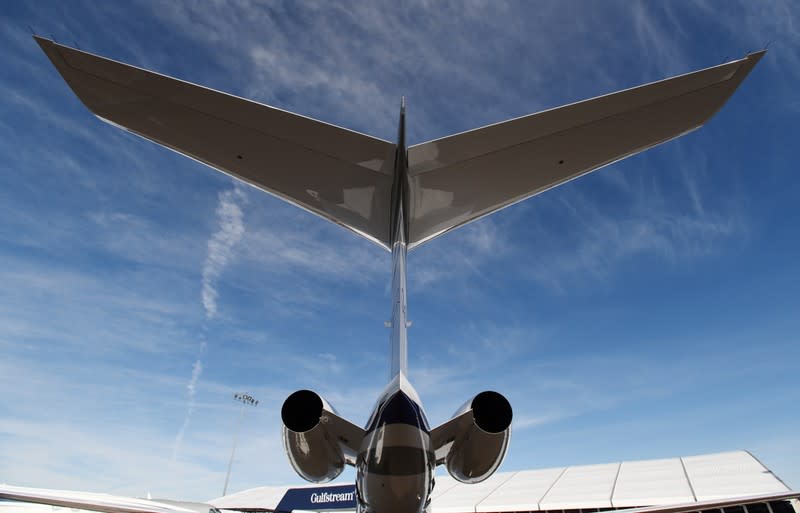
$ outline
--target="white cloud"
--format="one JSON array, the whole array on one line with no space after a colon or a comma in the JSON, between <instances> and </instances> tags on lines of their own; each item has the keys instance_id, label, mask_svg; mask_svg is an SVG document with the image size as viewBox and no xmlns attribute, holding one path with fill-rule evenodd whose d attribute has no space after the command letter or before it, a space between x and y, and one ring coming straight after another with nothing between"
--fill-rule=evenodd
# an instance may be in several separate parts
<instances>
[{"instance_id":1,"label":"white cloud","mask_svg":"<svg viewBox=\"0 0 800 513\"><path fill-rule=\"evenodd\" d=\"M218 310L217 300L218 296L216 284L222 272L233 258L233 250L245 232L243 214L240 204L246 201L246 196L238 182L233 188L219 193L216 214L217 229L207 241L207 253L202 272L202 287L201 296L207 322L217 316ZM186 387L188 394L188 404L185 416L176 436L173 448L173 460L177 459L180 450L187 430L194 412L196 388L203 370L203 358L207 345L206 341L202 339L199 350L199 355L192 367L191 377Z\"/></svg>"},{"instance_id":2,"label":"white cloud","mask_svg":"<svg viewBox=\"0 0 800 513\"><path fill-rule=\"evenodd\" d=\"M242 242L242 259L268 273L322 276L328 279L363 284L371 283L375 278L389 269L388 258L385 251L349 233L338 232L341 228L330 226L321 226L321 221L302 212L305 220L293 215L288 219L277 212L265 214L265 222L251 224Z\"/></svg>"},{"instance_id":3,"label":"white cloud","mask_svg":"<svg viewBox=\"0 0 800 513\"><path fill-rule=\"evenodd\" d=\"M202 302L208 319L214 318L218 312L217 300L218 294L216 283L220 275L233 257L233 249L242 237L245 231L243 219L243 214L240 204L245 201L247 197L237 184L233 189L227 190L219 193L219 201L216 211L218 227L207 243L207 255L202 272Z\"/></svg>"},{"instance_id":4,"label":"white cloud","mask_svg":"<svg viewBox=\"0 0 800 513\"><path fill-rule=\"evenodd\" d=\"M547 415L529 416L524 416L520 418L514 418L512 427L516 431L523 430L540 426L563 419L564 415L554 414Z\"/></svg>"},{"instance_id":5,"label":"white cloud","mask_svg":"<svg viewBox=\"0 0 800 513\"><path fill-rule=\"evenodd\" d=\"M203 367L202 360L197 359L193 366L190 380L186 387L188 394L188 404L187 411L182 424L175 438L172 454L173 461L175 461L183 443L184 437L194 411L195 405L195 398L197 383L202 373ZM201 352L205 344L201 345Z\"/></svg>"},{"instance_id":6,"label":"white cloud","mask_svg":"<svg viewBox=\"0 0 800 513\"><path fill-rule=\"evenodd\" d=\"M236 405L227 403L234 389L226 384L205 381L203 389L215 392L213 402L196 404L195 417L198 425L184 442L180 459L170 459L170 446L173 442L169 424L179 403L174 391L180 384L173 375L127 369L123 366L83 361L73 363L61 359L51 372L43 367L41 355L31 359L5 358L0 363L0 388L13 391L11 404L6 395L0 420L0 449L5 457L0 462L0 481L26 486L94 491L141 497L149 490L154 496L177 499L204 500L217 496L221 490L231 442L232 426L238 414ZM277 413L268 406L249 412L243 430L233 485L238 489L245 485L254 486L263 482L280 483L289 470L285 459L269 457L281 453L280 440L269 427L277 426ZM285 391L259 387L254 393L266 399L285 395Z\"/></svg>"},{"instance_id":7,"label":"white cloud","mask_svg":"<svg viewBox=\"0 0 800 513\"><path fill-rule=\"evenodd\" d=\"M704 158L687 156L688 150L679 143L673 143L665 152L667 160L654 166L651 159L639 157L614 169L601 170L592 180L596 187L608 184L616 189L599 197L588 193L587 189L572 184L566 189L544 194L535 204L523 206L514 215L533 219L518 232L517 240L527 242L517 245L515 256L525 251L529 256L528 265L519 272L524 276L554 291L563 293L579 285L584 286L588 280L605 282L615 277L628 263L640 258L653 256L673 266L717 254L734 240L747 234L749 224L735 175L729 173L729 183L719 186L712 195L706 193L710 188Z\"/></svg>"},{"instance_id":8,"label":"white cloud","mask_svg":"<svg viewBox=\"0 0 800 513\"><path fill-rule=\"evenodd\" d=\"M493 219L486 217L455 230L414 250L409 256L409 278L412 291L421 291L442 280L466 274L473 278L482 278L484 266L491 265L508 252L514 245L511 241L503 225ZM466 289L470 280L463 280Z\"/></svg>"},{"instance_id":9,"label":"white cloud","mask_svg":"<svg viewBox=\"0 0 800 513\"><path fill-rule=\"evenodd\" d=\"M202 372L203 367L202 365L202 361L198 359L193 366L192 371L191 378L189 384L187 385L187 389L191 398L194 398L196 387L197 382Z\"/></svg>"}]
</instances>

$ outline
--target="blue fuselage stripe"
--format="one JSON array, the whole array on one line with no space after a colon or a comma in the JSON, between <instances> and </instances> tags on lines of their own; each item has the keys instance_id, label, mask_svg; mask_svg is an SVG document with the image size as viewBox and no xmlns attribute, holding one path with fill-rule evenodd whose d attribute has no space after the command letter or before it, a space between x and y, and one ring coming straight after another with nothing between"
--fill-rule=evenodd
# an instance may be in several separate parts
<instances>
[{"instance_id":1,"label":"blue fuselage stripe","mask_svg":"<svg viewBox=\"0 0 800 513\"><path fill-rule=\"evenodd\" d=\"M378 406L377 413L366 428L367 434L382 426L389 424L405 424L420 428L424 433L429 433L430 429L424 413L418 404L402 391L397 391Z\"/></svg>"}]
</instances>

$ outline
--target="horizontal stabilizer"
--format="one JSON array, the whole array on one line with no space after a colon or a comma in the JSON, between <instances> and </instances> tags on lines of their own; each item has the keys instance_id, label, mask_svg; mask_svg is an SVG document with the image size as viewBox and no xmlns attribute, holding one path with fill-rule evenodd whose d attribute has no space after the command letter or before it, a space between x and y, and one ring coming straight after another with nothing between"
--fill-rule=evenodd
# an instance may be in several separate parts
<instances>
[{"instance_id":1,"label":"horizontal stabilizer","mask_svg":"<svg viewBox=\"0 0 800 513\"><path fill-rule=\"evenodd\" d=\"M101 119L195 159L345 227L389 249L396 144L91 54L36 36L36 40L82 102ZM408 245L411 249L441 234L603 166L679 136L704 124L729 98L765 52L761 51L722 65L408 147L407 204Z\"/></svg>"},{"instance_id":2,"label":"horizontal stabilizer","mask_svg":"<svg viewBox=\"0 0 800 513\"><path fill-rule=\"evenodd\" d=\"M388 248L389 230L389 211L395 144L275 108L91 54L36 36L36 40L80 100L101 119L195 159L348 228Z\"/></svg>"},{"instance_id":3,"label":"horizontal stabilizer","mask_svg":"<svg viewBox=\"0 0 800 513\"><path fill-rule=\"evenodd\" d=\"M414 247L443 233L589 172L684 134L703 125L728 99L763 55L762 51L725 64L447 137L410 147L408 151L410 191L410 247Z\"/></svg>"}]
</instances>

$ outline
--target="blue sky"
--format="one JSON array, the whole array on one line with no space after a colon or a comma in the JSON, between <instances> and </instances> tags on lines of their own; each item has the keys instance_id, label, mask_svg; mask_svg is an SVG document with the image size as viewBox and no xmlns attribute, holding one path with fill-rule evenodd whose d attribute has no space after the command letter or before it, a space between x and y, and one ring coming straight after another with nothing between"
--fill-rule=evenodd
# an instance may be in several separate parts
<instances>
[{"instance_id":1,"label":"blue sky","mask_svg":"<svg viewBox=\"0 0 800 513\"><path fill-rule=\"evenodd\" d=\"M207 500L221 493L238 408L232 393L249 392L262 402L245 417L230 489L298 482L281 450L278 410L283 399L296 388L315 388L350 419L363 424L388 374L389 255L364 240L174 153L105 125L85 111L35 44L27 28L96 53L392 140L400 96L407 96L410 144L738 58L771 42L770 51L724 109L702 130L543 194L427 244L410 254L410 373L434 425L474 394L487 388L504 392L515 407L515 432L503 470L510 470L749 449L789 484L800 487L800 371L800 240L800 178L797 173L800 60L800 5L790 1L688 1L674 2L426 2L392 3L162 2L10 2L0 15L0 156L0 483Z\"/></svg>"}]
</instances>

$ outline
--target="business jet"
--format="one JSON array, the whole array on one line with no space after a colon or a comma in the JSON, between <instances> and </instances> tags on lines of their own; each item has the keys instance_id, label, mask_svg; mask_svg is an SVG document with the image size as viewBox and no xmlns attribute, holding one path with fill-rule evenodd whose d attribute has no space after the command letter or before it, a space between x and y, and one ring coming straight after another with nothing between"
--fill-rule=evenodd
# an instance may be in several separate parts
<instances>
[{"instance_id":1,"label":"business jet","mask_svg":"<svg viewBox=\"0 0 800 513\"><path fill-rule=\"evenodd\" d=\"M477 484L492 475L504 459L511 435L512 408L505 396L493 391L482 392L465 402L448 422L431 429L419 397L408 378L406 253L445 233L573 179L699 128L723 106L766 52L762 51L713 67L415 145L407 146L405 101L400 101L397 140L391 142L85 52L35 35L38 44L79 99L101 120L174 150L343 227L392 252L392 293L389 380L364 429L341 417L327 401L309 389L290 394L281 409L283 443L291 465L302 478L319 484L333 480L347 465L356 467L356 498L358 513L423 513L429 511L436 467L442 464L457 481ZM72 506L107 512L109 506L86 501ZM669 513L697 510L694 505L669 507Z\"/></svg>"}]
</instances>

